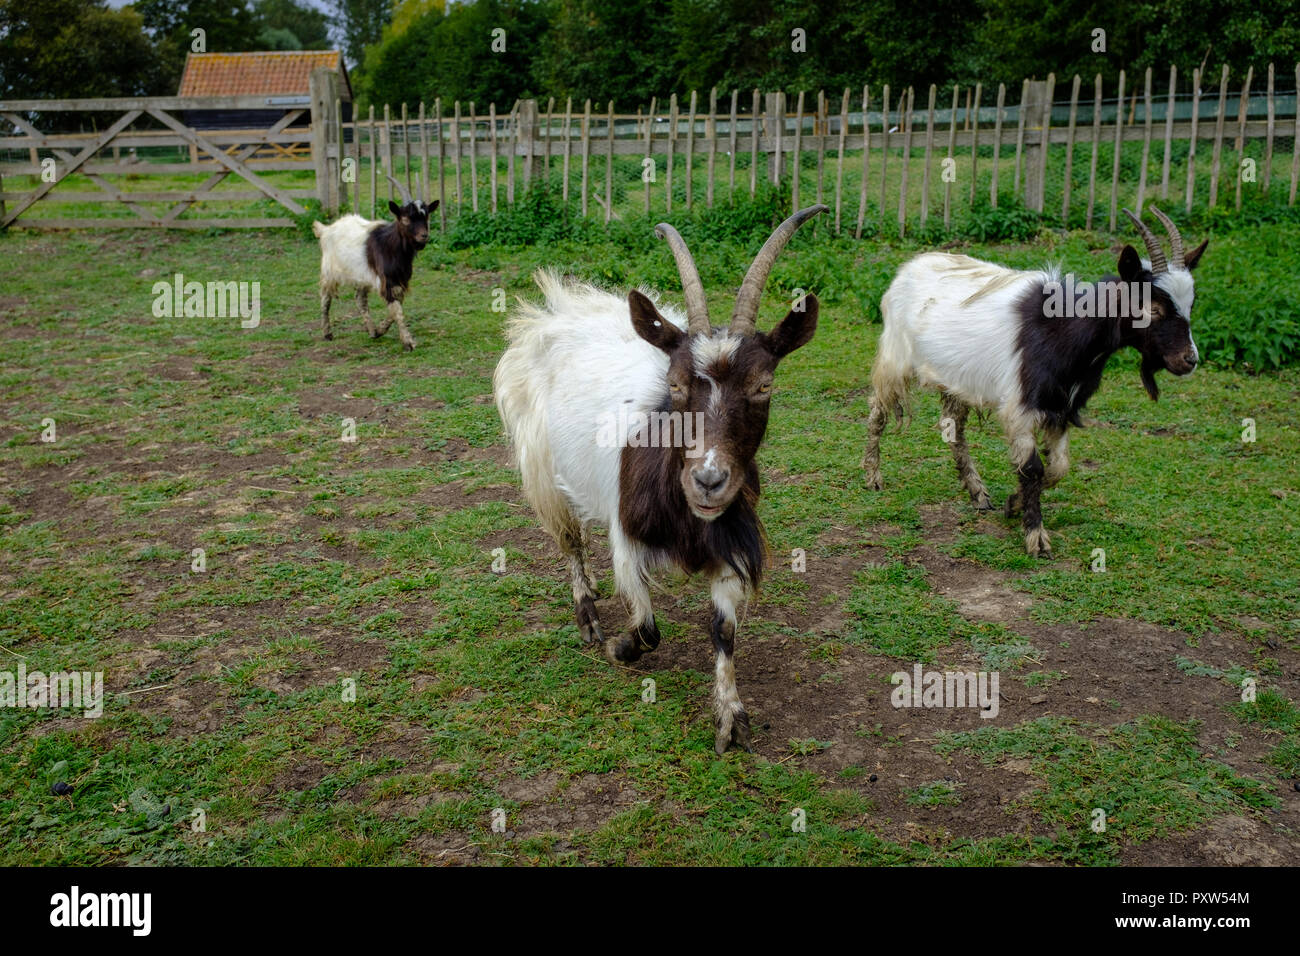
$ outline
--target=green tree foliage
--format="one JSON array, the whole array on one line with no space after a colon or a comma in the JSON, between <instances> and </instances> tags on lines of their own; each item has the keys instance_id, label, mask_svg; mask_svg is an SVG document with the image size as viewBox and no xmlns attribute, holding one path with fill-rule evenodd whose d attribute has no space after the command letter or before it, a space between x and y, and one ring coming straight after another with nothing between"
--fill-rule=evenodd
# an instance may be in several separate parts
<instances>
[{"instance_id":1,"label":"green tree foliage","mask_svg":"<svg viewBox=\"0 0 1300 956\"><path fill-rule=\"evenodd\" d=\"M361 63L365 55L366 47L380 42L384 29L392 18L392 0L331 0L330 5L333 21L342 37L344 52L348 61L355 64Z\"/></svg>"},{"instance_id":2,"label":"green tree foliage","mask_svg":"<svg viewBox=\"0 0 1300 956\"><path fill-rule=\"evenodd\" d=\"M1088 79L1100 72L1110 88L1123 68L1131 75L1151 67L1157 77L1166 77L1172 64L1186 77L1204 62L1214 77L1225 63L1240 74L1253 65L1258 76L1272 60L1289 73L1300 53L1300 0L1269 0L1256 4L1242 4L1232 0L1204 0L1193 5L1167 0L1134 4L1128 0L1092 0L1086 3L1033 0L979 0L979 13L967 46L945 78L963 81L1004 82L1016 88L1025 77L1044 77L1054 71L1059 79L1077 73ZM1104 51L1093 50L1104 39Z\"/></svg>"},{"instance_id":3,"label":"green tree foliage","mask_svg":"<svg viewBox=\"0 0 1300 956\"><path fill-rule=\"evenodd\" d=\"M152 91L159 78L150 40L145 33L141 16L131 8L112 10L105 0L0 0L0 96L11 98L61 98L140 95Z\"/></svg>"},{"instance_id":4,"label":"green tree foliage","mask_svg":"<svg viewBox=\"0 0 1300 956\"><path fill-rule=\"evenodd\" d=\"M918 4L904 0L764 0L756 5L742 0L673 0L671 18L679 80L676 91L717 85L723 89L840 89L887 82L894 86L923 85L947 74L954 55L968 44L976 0L956 0L941 4Z\"/></svg>"},{"instance_id":5,"label":"green tree foliage","mask_svg":"<svg viewBox=\"0 0 1300 956\"><path fill-rule=\"evenodd\" d=\"M710 88L827 91L888 83L893 87L983 83L989 96L1000 81L1017 97L1021 80L1055 72L1061 86L1076 72L1088 79L1100 71L1110 92L1122 68L1133 78L1150 66L1162 81L1173 64L1184 78L1204 62L1208 73L1202 89L1214 89L1221 66L1232 67L1234 88L1249 65L1261 75L1271 60L1279 67L1284 90L1300 50L1300 0L1200 0L955 0L923 5L910 0L458 0L328 0L328 14L308 0L139 0L119 10L108 5L118 0L0 0L0 88L6 95L51 96L175 92L195 28L204 29L207 51L329 48L341 40L363 102L413 102L438 96L507 105L523 95L571 97L632 108L654 97ZM492 30L505 30L506 52L492 51Z\"/></svg>"},{"instance_id":6,"label":"green tree foliage","mask_svg":"<svg viewBox=\"0 0 1300 956\"><path fill-rule=\"evenodd\" d=\"M153 38L161 76L158 93L176 93L185 61L195 42L192 31L202 28L206 52L238 52L263 48L260 38L262 26L245 0L136 0L135 5Z\"/></svg>"},{"instance_id":7,"label":"green tree foliage","mask_svg":"<svg viewBox=\"0 0 1300 956\"><path fill-rule=\"evenodd\" d=\"M329 18L325 13L299 0L257 0L254 12L262 28L259 36L266 49L291 49L314 50L333 49L329 34ZM284 43L283 32L289 33L296 42L296 46L272 46L267 42L270 37L278 37Z\"/></svg>"},{"instance_id":8,"label":"green tree foliage","mask_svg":"<svg viewBox=\"0 0 1300 956\"><path fill-rule=\"evenodd\" d=\"M634 106L657 96L710 88L835 90L888 83L893 87L983 83L988 91L1005 82L1015 98L1021 81L1055 72L1062 85L1076 72L1088 79L1100 71L1111 91L1122 68L1132 77L1151 66L1162 79L1173 64L1185 78L1204 61L1212 78L1226 62L1238 77L1249 65L1259 74L1274 60L1287 76L1300 52L1300 0L1269 0L1255 4L1216 0L1187 5L1180 0L951 0L922 5L910 0L531 0L467 0L450 8L422 11L421 0L405 0L397 8L407 26L370 45L361 69L376 100L441 96L509 101L525 91ZM483 57L485 25L511 29L509 60ZM517 23L534 22L536 31L521 39Z\"/></svg>"},{"instance_id":9,"label":"green tree foliage","mask_svg":"<svg viewBox=\"0 0 1300 956\"><path fill-rule=\"evenodd\" d=\"M445 14L433 10L413 22L403 33L387 36L379 43L368 48L362 68L357 72L355 85L364 103L431 102L436 96L482 103L495 102L506 109L516 99L536 92L532 68L539 54L539 37L546 28L548 9L544 4L525 0L478 0L474 3L456 4Z\"/></svg>"},{"instance_id":10,"label":"green tree foliage","mask_svg":"<svg viewBox=\"0 0 1300 956\"><path fill-rule=\"evenodd\" d=\"M677 88L681 72L676 46L677 36L671 28L671 0L556 0L535 68L538 88L558 97L573 96L580 102L587 97L599 102L612 98L627 105L647 103L652 96L662 96ZM710 32L721 25L716 22L707 25Z\"/></svg>"}]
</instances>

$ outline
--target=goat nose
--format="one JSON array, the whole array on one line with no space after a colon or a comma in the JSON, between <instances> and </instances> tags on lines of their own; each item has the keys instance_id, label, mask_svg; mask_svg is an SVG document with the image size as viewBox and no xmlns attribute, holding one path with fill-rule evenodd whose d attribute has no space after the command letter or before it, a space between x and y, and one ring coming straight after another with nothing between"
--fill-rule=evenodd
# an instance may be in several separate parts
<instances>
[{"instance_id":1,"label":"goat nose","mask_svg":"<svg viewBox=\"0 0 1300 956\"><path fill-rule=\"evenodd\" d=\"M708 494L719 491L726 483L729 477L729 471L720 469L715 466L708 466L692 470L692 476L700 490Z\"/></svg>"},{"instance_id":2,"label":"goat nose","mask_svg":"<svg viewBox=\"0 0 1300 956\"><path fill-rule=\"evenodd\" d=\"M1198 364L1199 358L1198 353L1194 350L1190 350L1184 354L1184 360L1188 365L1193 367Z\"/></svg>"}]
</instances>

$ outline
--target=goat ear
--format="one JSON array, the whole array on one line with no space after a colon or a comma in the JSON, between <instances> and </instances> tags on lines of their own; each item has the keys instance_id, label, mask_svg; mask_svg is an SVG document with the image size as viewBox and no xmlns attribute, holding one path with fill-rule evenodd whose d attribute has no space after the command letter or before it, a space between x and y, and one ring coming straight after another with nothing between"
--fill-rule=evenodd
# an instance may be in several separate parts
<instances>
[{"instance_id":1,"label":"goat ear","mask_svg":"<svg viewBox=\"0 0 1300 956\"><path fill-rule=\"evenodd\" d=\"M390 211L395 218L400 219L402 207L390 199L388 206Z\"/></svg>"},{"instance_id":2,"label":"goat ear","mask_svg":"<svg viewBox=\"0 0 1300 956\"><path fill-rule=\"evenodd\" d=\"M428 205L427 210L431 213L437 209L441 200L433 200L431 204Z\"/></svg>"},{"instance_id":3,"label":"goat ear","mask_svg":"<svg viewBox=\"0 0 1300 956\"><path fill-rule=\"evenodd\" d=\"M628 301L633 327L641 338L664 351L670 353L676 349L684 337L683 331L662 316L648 297L635 289L629 292Z\"/></svg>"},{"instance_id":4,"label":"goat ear","mask_svg":"<svg viewBox=\"0 0 1300 956\"><path fill-rule=\"evenodd\" d=\"M766 337L768 347L778 360L804 345L811 340L816 330L819 312L819 301L815 295L808 294L796 303L787 315Z\"/></svg>"},{"instance_id":5,"label":"goat ear","mask_svg":"<svg viewBox=\"0 0 1300 956\"><path fill-rule=\"evenodd\" d=\"M1133 282L1142 271L1140 255L1132 245L1126 245L1121 252L1118 262L1118 270L1120 278L1127 282Z\"/></svg>"},{"instance_id":6,"label":"goat ear","mask_svg":"<svg viewBox=\"0 0 1300 956\"><path fill-rule=\"evenodd\" d=\"M1185 255L1185 266L1190 271L1195 268L1208 245L1208 237L1201 244Z\"/></svg>"}]
</instances>

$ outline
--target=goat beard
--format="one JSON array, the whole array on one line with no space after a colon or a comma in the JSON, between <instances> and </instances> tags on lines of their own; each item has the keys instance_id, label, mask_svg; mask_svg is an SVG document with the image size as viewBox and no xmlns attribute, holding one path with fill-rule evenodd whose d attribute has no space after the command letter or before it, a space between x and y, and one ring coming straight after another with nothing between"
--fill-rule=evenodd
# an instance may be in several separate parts
<instances>
[{"instance_id":1,"label":"goat beard","mask_svg":"<svg viewBox=\"0 0 1300 956\"><path fill-rule=\"evenodd\" d=\"M1141 363L1140 369L1141 381L1152 401L1158 400L1159 390L1155 380L1155 373L1163 368L1163 363L1144 357Z\"/></svg>"}]
</instances>

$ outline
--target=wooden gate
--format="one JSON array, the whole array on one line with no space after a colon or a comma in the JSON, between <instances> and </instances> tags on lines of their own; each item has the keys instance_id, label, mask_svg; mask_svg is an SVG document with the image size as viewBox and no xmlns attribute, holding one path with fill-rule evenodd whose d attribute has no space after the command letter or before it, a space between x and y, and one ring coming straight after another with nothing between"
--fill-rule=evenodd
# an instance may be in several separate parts
<instances>
[{"instance_id":1,"label":"wooden gate","mask_svg":"<svg viewBox=\"0 0 1300 956\"><path fill-rule=\"evenodd\" d=\"M36 228L107 228L140 227L197 229L293 226L293 220L284 216L181 218L196 203L246 203L266 199L299 217L307 211L297 200L316 196L316 188L288 188L269 181L265 174L283 171L313 172L313 159L292 147L312 142L308 97L237 96L188 98L176 97L0 101L0 114L20 135L0 136L0 151L26 150L26 162L0 162L0 229L15 224ZM120 203L135 216L20 218L42 204ZM255 129L223 130L205 128L204 114L244 110L264 124ZM39 126L58 127L60 118L76 113L110 120L102 130L82 133L45 133ZM171 176L181 179L175 188L132 189L133 181ZM99 191L77 192L56 188L78 174L97 187ZM252 189L218 189L233 174L243 179ZM18 177L34 177L32 189L14 191ZM266 146L282 147L266 160L257 155ZM205 176L200 183L185 182L186 176ZM116 183L110 176L127 178Z\"/></svg>"}]
</instances>

